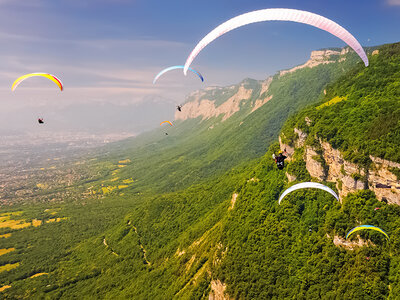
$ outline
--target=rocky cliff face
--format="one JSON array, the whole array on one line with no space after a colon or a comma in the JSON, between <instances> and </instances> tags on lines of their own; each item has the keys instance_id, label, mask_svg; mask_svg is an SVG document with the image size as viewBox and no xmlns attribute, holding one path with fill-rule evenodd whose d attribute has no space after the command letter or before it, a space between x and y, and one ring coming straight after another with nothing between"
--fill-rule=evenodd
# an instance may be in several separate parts
<instances>
[{"instance_id":1,"label":"rocky cliff face","mask_svg":"<svg viewBox=\"0 0 400 300\"><path fill-rule=\"evenodd\" d=\"M182 112L175 112L175 120L185 120L199 117L203 120L222 115L222 121L226 120L240 110L242 104L251 102L251 113L261 107L273 98L273 95L266 96L273 78L274 77L270 77L262 81L251 80L251 84L245 81L239 84L226 87L209 87L203 90L196 91L188 96L186 102L182 107ZM316 51L312 51L309 60L302 65L286 70L279 72L279 77L286 74L291 73L304 68L312 68L322 64L328 64L342 61L346 59L346 55L349 51L348 46L339 51L329 49Z\"/></svg>"},{"instance_id":2,"label":"rocky cliff face","mask_svg":"<svg viewBox=\"0 0 400 300\"><path fill-rule=\"evenodd\" d=\"M206 91L200 92L194 96L195 100L187 103L182 106L182 112L176 112L175 117L176 120L185 120L185 119L201 117L203 120L208 119L212 117L217 117L223 113L223 120L225 120L231 116L236 112L240 110L240 105L241 101L249 100L253 90L247 89L242 85L241 85L236 93L232 96L229 99L219 106L216 106L215 101L207 99L201 99L208 95Z\"/></svg>"},{"instance_id":3,"label":"rocky cliff face","mask_svg":"<svg viewBox=\"0 0 400 300\"><path fill-rule=\"evenodd\" d=\"M226 285L224 284L219 280L214 280L210 282L211 288L211 289L208 300L229 300L230 298L229 296L225 294Z\"/></svg>"},{"instance_id":4,"label":"rocky cliff face","mask_svg":"<svg viewBox=\"0 0 400 300\"><path fill-rule=\"evenodd\" d=\"M371 162L371 166L366 170L355 164L344 160L342 155L339 150L335 149L327 142L320 140L318 142L320 147L316 149L310 146L303 144L307 135L298 129L294 129L298 137L295 142L295 148L305 147L305 151L304 158L306 163L306 167L311 176L316 178L321 181L335 182L341 198L352 192L363 189L369 189L375 192L377 198L381 201L387 201L388 203L400 205L400 180L391 171L392 168L400 168L400 164L393 162L370 156ZM293 155L295 149L283 143L280 138L280 146L282 150L286 148L289 156ZM287 179L293 180L292 175Z\"/></svg>"},{"instance_id":5,"label":"rocky cliff face","mask_svg":"<svg viewBox=\"0 0 400 300\"><path fill-rule=\"evenodd\" d=\"M310 59L305 63L303 65L297 66L291 69L287 70L280 71L279 75L282 76L288 73L291 73L297 70L305 68L312 68L321 64L328 64L333 63L337 61L337 60L333 58L336 56L342 56L348 53L349 52L349 48L345 48L340 51L336 51L327 49L327 50L312 51L310 57ZM345 57L342 57L338 60L341 61L345 60Z\"/></svg>"},{"instance_id":6,"label":"rocky cliff face","mask_svg":"<svg viewBox=\"0 0 400 300\"><path fill-rule=\"evenodd\" d=\"M272 99L273 96L272 95L267 97L263 95L268 92L268 90L270 85L272 81L272 77L270 77L263 82L262 82L261 86L261 90L259 94L259 98L254 102L253 107L251 112L253 112L265 104Z\"/></svg>"},{"instance_id":7,"label":"rocky cliff face","mask_svg":"<svg viewBox=\"0 0 400 300\"><path fill-rule=\"evenodd\" d=\"M242 102L248 102L253 96L254 89L247 86L246 82L242 82L239 86L231 86L223 88L219 87L215 87L195 92L188 96L189 101L182 106L182 112L175 112L175 120L183 120L201 117L202 121L203 120L222 115L222 121L227 119L240 110ZM256 99L251 102L253 112L272 99L272 96L267 97L265 95L273 78L269 78L264 81L258 83L260 90ZM228 98L222 104L218 105L217 101L221 99Z\"/></svg>"},{"instance_id":8,"label":"rocky cliff face","mask_svg":"<svg viewBox=\"0 0 400 300\"><path fill-rule=\"evenodd\" d=\"M346 249L353 250L356 248L362 247L364 246L373 245L373 243L372 242L361 239L360 236L357 236L357 240L347 240L336 235L335 235L333 239L333 242L336 246L345 248ZM329 237L331 236L327 235L328 238L331 238Z\"/></svg>"}]
</instances>

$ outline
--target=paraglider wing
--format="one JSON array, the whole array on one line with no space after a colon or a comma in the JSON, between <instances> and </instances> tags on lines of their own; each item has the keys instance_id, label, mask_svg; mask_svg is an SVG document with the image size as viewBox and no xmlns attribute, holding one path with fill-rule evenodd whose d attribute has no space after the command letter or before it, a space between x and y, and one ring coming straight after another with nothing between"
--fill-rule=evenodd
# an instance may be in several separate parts
<instances>
[{"instance_id":1,"label":"paraglider wing","mask_svg":"<svg viewBox=\"0 0 400 300\"><path fill-rule=\"evenodd\" d=\"M381 228L371 225L361 225L352 229L347 233L346 238L346 239L351 235L356 232L362 230L374 230L379 232L383 234L389 241L389 237L386 232L381 229Z\"/></svg>"},{"instance_id":2,"label":"paraglider wing","mask_svg":"<svg viewBox=\"0 0 400 300\"><path fill-rule=\"evenodd\" d=\"M160 76L169 71L177 69L182 69L185 67L182 65L178 65L176 66L172 66L165 69L158 73L153 80L153 84L155 84L155 83ZM204 79L202 75L197 71L191 68L188 68L188 70L192 72L198 76L201 80L203 83L204 81Z\"/></svg>"},{"instance_id":3,"label":"paraglider wing","mask_svg":"<svg viewBox=\"0 0 400 300\"><path fill-rule=\"evenodd\" d=\"M47 78L56 83L58 87L59 87L62 92L63 88L63 85L60 79L58 78L54 75L46 73L28 73L30 74L26 74L16 79L12 85L12 88L11 86L12 91L15 91L19 84L25 80L31 77L39 76Z\"/></svg>"},{"instance_id":4,"label":"paraglider wing","mask_svg":"<svg viewBox=\"0 0 400 300\"><path fill-rule=\"evenodd\" d=\"M310 12L294 9L274 8L272 9L265 9L254 11L237 16L223 23L210 32L199 42L190 54L186 61L184 68L184 74L186 75L187 71L195 57L210 43L219 37L228 32L239 27L249 24L266 21L289 21L306 24L322 29L341 39L357 53L363 61L366 67L369 64L367 56L359 42L345 29L337 23L322 16Z\"/></svg>"},{"instance_id":5,"label":"paraglider wing","mask_svg":"<svg viewBox=\"0 0 400 300\"><path fill-rule=\"evenodd\" d=\"M292 192L299 189L311 188L315 188L323 190L331 194L332 195L339 201L339 197L338 196L333 190L326 186L322 184L313 182L305 182L297 184L296 184L285 190L279 198L278 202L280 205L281 200L287 195Z\"/></svg>"},{"instance_id":6,"label":"paraglider wing","mask_svg":"<svg viewBox=\"0 0 400 300\"><path fill-rule=\"evenodd\" d=\"M173 124L169 121L164 121L159 124L161 125L165 123L170 124L168 125L173 126Z\"/></svg>"}]
</instances>

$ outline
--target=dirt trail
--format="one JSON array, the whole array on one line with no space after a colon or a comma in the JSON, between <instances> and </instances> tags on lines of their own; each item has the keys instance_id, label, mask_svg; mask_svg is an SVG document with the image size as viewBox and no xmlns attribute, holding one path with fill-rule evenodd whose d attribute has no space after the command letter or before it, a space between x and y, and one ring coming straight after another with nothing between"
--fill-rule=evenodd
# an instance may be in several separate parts
<instances>
[{"instance_id":1,"label":"dirt trail","mask_svg":"<svg viewBox=\"0 0 400 300\"><path fill-rule=\"evenodd\" d=\"M106 248L110 249L111 253L116 256L119 256L119 254L118 254L115 252L114 252L112 248L108 246L108 245L105 238L103 240L103 244L104 244Z\"/></svg>"},{"instance_id":2,"label":"dirt trail","mask_svg":"<svg viewBox=\"0 0 400 300\"><path fill-rule=\"evenodd\" d=\"M149 262L146 256L146 251L142 244L140 244L141 249L143 253L144 261L145 259L146 264L151 265L150 260Z\"/></svg>"},{"instance_id":3,"label":"dirt trail","mask_svg":"<svg viewBox=\"0 0 400 300\"><path fill-rule=\"evenodd\" d=\"M151 265L151 263L147 258L146 254L147 252L142 243L141 242L140 237L137 231L137 228L133 225L132 225L130 219L128 222L128 225L131 225L131 226L134 230L135 232L138 236L139 240L139 244L141 249L143 253L143 257L145 262L147 265Z\"/></svg>"}]
</instances>

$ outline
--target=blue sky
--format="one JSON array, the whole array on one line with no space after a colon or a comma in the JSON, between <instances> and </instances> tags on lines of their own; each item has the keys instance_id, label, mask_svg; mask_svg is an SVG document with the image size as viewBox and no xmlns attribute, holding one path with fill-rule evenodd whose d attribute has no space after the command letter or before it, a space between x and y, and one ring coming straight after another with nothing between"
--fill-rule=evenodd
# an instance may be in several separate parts
<instances>
[{"instance_id":1,"label":"blue sky","mask_svg":"<svg viewBox=\"0 0 400 300\"><path fill-rule=\"evenodd\" d=\"M332 35L306 25L284 22L267 22L249 25L226 34L205 48L191 66L203 74L205 82L201 83L195 75L190 74L185 78L179 70L165 74L154 86L151 79L162 69L169 66L184 63L189 53L201 38L221 23L237 15L254 10L277 7L302 9L320 14L340 24L356 37L364 47L400 41L400 0L361 0L341 1L303 0L299 1L269 0L178 1L120 0L0 0L0 61L2 66L0 70L0 95L5 105L0 116L5 121L11 112L32 108L35 114L45 107L49 110L71 105L105 103L120 106L136 106L146 100L171 105L172 109L168 114L173 113L173 105L182 102L189 92L212 85L227 85L238 82L247 77L263 80L277 71L304 63L312 50L330 47L343 47L344 43ZM14 95L9 90L14 79L25 73L40 71L52 73L62 78L66 90L60 95L50 83L35 79L24 83Z\"/></svg>"}]
</instances>

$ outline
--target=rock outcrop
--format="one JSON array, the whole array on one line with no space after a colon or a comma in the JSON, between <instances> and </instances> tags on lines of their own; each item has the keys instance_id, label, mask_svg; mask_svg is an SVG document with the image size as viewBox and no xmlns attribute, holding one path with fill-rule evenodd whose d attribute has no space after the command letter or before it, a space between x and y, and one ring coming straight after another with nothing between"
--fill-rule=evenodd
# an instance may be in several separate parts
<instances>
[{"instance_id":1,"label":"rock outcrop","mask_svg":"<svg viewBox=\"0 0 400 300\"><path fill-rule=\"evenodd\" d=\"M229 207L228 209L230 210L234 208L238 195L238 193L234 193L232 196L231 202Z\"/></svg>"},{"instance_id":2,"label":"rock outcrop","mask_svg":"<svg viewBox=\"0 0 400 300\"><path fill-rule=\"evenodd\" d=\"M379 54L379 50L375 50L372 52L372 56L378 55Z\"/></svg>"},{"instance_id":3,"label":"rock outcrop","mask_svg":"<svg viewBox=\"0 0 400 300\"><path fill-rule=\"evenodd\" d=\"M307 62L302 65L294 67L294 68L287 70L280 71L279 75L282 76L286 74L291 73L297 70L305 68L312 68L317 66L321 64L327 64L336 62L336 60L332 60L331 57L333 56L337 56L347 54L348 50L347 51L345 47L342 51L336 51L327 49L327 50L312 51L310 57L310 58ZM343 56L341 59L345 59Z\"/></svg>"},{"instance_id":4,"label":"rock outcrop","mask_svg":"<svg viewBox=\"0 0 400 300\"><path fill-rule=\"evenodd\" d=\"M286 177L287 177L289 182L292 182L296 180L298 178L294 175L290 174L287 172L286 173Z\"/></svg>"},{"instance_id":5,"label":"rock outcrop","mask_svg":"<svg viewBox=\"0 0 400 300\"><path fill-rule=\"evenodd\" d=\"M282 139L280 135L279 138L280 149L282 152L285 151L287 152L289 156L288 157L288 161L290 161L292 156L293 156L295 149L296 148L289 146L291 145L285 144L282 142Z\"/></svg>"},{"instance_id":6,"label":"rock outcrop","mask_svg":"<svg viewBox=\"0 0 400 300\"><path fill-rule=\"evenodd\" d=\"M378 199L393 204L400 205L400 181L395 174L391 173L392 168L400 168L400 164L398 163L370 156L371 161L371 165L367 170L355 164L345 160L339 150L335 149L326 141L318 140L318 150L312 147L304 144L307 135L300 130L295 128L294 130L297 134L297 138L294 142L296 148L305 147L305 151L304 158L306 163L306 167L311 176L321 181L335 182L341 198L358 190L367 189L373 190ZM280 137L280 149L287 149L289 156L293 155L295 148L285 145ZM288 177L289 180L293 180L293 177Z\"/></svg>"},{"instance_id":7,"label":"rock outcrop","mask_svg":"<svg viewBox=\"0 0 400 300\"><path fill-rule=\"evenodd\" d=\"M339 246L349 250L353 250L356 248L366 246L373 243L362 239L358 235L358 240L356 241L347 240L338 236L334 236L333 242L336 246L340 247ZM328 237L329 239L329 234Z\"/></svg>"},{"instance_id":8,"label":"rock outcrop","mask_svg":"<svg viewBox=\"0 0 400 300\"><path fill-rule=\"evenodd\" d=\"M209 296L209 300L229 300L230 298L229 296L225 295L225 293L226 285L224 284L219 280L214 280L212 281L211 282L211 290Z\"/></svg>"},{"instance_id":9,"label":"rock outcrop","mask_svg":"<svg viewBox=\"0 0 400 300\"><path fill-rule=\"evenodd\" d=\"M312 177L318 178L319 181L325 181L327 176L326 171L323 165L320 161L317 161L316 157L319 157L319 154L311 147L306 147L305 155L306 167Z\"/></svg>"},{"instance_id":10,"label":"rock outcrop","mask_svg":"<svg viewBox=\"0 0 400 300\"><path fill-rule=\"evenodd\" d=\"M221 87L212 87L192 93L188 96L189 101L184 104L181 109L183 111L175 113L175 120L184 120L197 118L199 117L204 120L222 115L222 121L227 119L240 110L242 102L252 100L254 90L247 86L246 82L242 82L239 86L235 86L235 85L223 88ZM256 110L272 99L272 96L266 96L266 93L272 80L272 76L264 81L257 84L261 85L261 87L258 96L255 100L253 100L251 113ZM217 106L216 102L220 98L225 98L228 94L228 98L221 104ZM237 92L233 92L236 88Z\"/></svg>"},{"instance_id":11,"label":"rock outcrop","mask_svg":"<svg viewBox=\"0 0 400 300\"><path fill-rule=\"evenodd\" d=\"M264 94L267 92L272 81L272 77L270 77L262 83L261 90L259 94L260 99L257 99L253 105L252 112L253 112L265 104L273 98L273 95L267 96Z\"/></svg>"}]
</instances>

